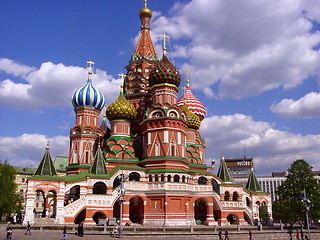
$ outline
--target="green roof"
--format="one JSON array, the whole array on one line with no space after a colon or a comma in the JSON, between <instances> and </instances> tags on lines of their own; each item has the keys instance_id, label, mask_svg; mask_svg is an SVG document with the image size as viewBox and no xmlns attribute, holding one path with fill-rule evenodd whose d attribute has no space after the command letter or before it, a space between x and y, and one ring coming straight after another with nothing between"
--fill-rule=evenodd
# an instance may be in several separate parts
<instances>
[{"instance_id":1,"label":"green roof","mask_svg":"<svg viewBox=\"0 0 320 240\"><path fill-rule=\"evenodd\" d=\"M107 172L105 164L105 162L102 151L101 150L100 146L99 146L96 153L94 160L94 162L92 164L89 172L93 174L106 174Z\"/></svg>"},{"instance_id":2,"label":"green roof","mask_svg":"<svg viewBox=\"0 0 320 240\"><path fill-rule=\"evenodd\" d=\"M224 160L224 157L222 157L220 163L220 165L217 176L224 182L232 182L228 169Z\"/></svg>"},{"instance_id":3,"label":"green roof","mask_svg":"<svg viewBox=\"0 0 320 240\"><path fill-rule=\"evenodd\" d=\"M258 181L252 168L249 176L248 181L245 188L252 192L262 192L262 190L261 186Z\"/></svg>"},{"instance_id":4,"label":"green roof","mask_svg":"<svg viewBox=\"0 0 320 240\"><path fill-rule=\"evenodd\" d=\"M62 156L56 156L54 161L53 164L56 169L57 170L61 170L65 171L67 166L68 166L68 157Z\"/></svg>"},{"instance_id":5,"label":"green roof","mask_svg":"<svg viewBox=\"0 0 320 240\"><path fill-rule=\"evenodd\" d=\"M49 150L49 145L47 144L45 153L34 175L48 176L57 175L56 170L53 164Z\"/></svg>"}]
</instances>

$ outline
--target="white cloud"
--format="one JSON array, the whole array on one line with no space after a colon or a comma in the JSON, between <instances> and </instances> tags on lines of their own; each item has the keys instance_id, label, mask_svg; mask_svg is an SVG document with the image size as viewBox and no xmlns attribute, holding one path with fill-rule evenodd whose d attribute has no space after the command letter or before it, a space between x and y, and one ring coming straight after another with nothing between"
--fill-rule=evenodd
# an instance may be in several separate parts
<instances>
[{"instance_id":1,"label":"white cloud","mask_svg":"<svg viewBox=\"0 0 320 240\"><path fill-rule=\"evenodd\" d=\"M252 117L241 114L236 114L225 116L214 116L204 119L202 123L201 130L202 137L206 140L206 145L211 147L206 149L206 156L208 159L213 157L219 160L223 152L226 158L237 158L245 156L243 150L245 145L246 149L247 157L254 157L255 169L258 174L268 174L274 171L288 170L289 165L295 160L300 159L304 159L311 165L315 165L316 170L320 170L320 165L318 159L320 152L320 135L308 135L304 136L299 134L294 134L289 132L276 130L271 124L264 122L255 122Z\"/></svg>"},{"instance_id":2,"label":"white cloud","mask_svg":"<svg viewBox=\"0 0 320 240\"><path fill-rule=\"evenodd\" d=\"M49 139L49 143L51 156L54 159L56 155L68 156L69 137L64 136L56 136L48 139L45 135L37 134L24 134L17 137L0 137L0 157L1 161L8 161L9 164L16 166L37 167L44 154L46 145Z\"/></svg>"},{"instance_id":3,"label":"white cloud","mask_svg":"<svg viewBox=\"0 0 320 240\"><path fill-rule=\"evenodd\" d=\"M173 7L174 14L170 17L158 16L154 21L152 27L154 36L165 33L172 37L171 42L177 42L176 51L172 54L189 60L192 70L193 88L205 89L219 83L219 90L218 95L225 97L240 98L259 95L264 92L277 88L290 88L298 86L309 76L315 76L320 60L320 52L313 48L320 43L320 32L312 32L313 24L311 20L318 21L319 7L314 7L316 1L290 1L286 0L274 1L264 0L260 1L252 0L242 0L234 2L219 0L193 0L186 4L179 4L180 7ZM189 47L181 49L182 42Z\"/></svg>"},{"instance_id":4,"label":"white cloud","mask_svg":"<svg viewBox=\"0 0 320 240\"><path fill-rule=\"evenodd\" d=\"M66 66L62 64L55 64L51 62L46 62L41 65L39 69L33 69L29 72L25 72L26 75L21 76L22 80L27 83L17 83L9 79L3 80L0 84L0 104L12 108L23 108L37 110L44 107L55 108L71 106L71 98L74 91L84 85L87 79L87 70L77 66ZM106 105L112 103L119 93L119 86L121 83L121 79L115 79L104 71L97 69L95 74L93 76L93 85L105 94L106 100ZM9 60L13 66L19 65L23 69L29 67L18 64L11 60Z\"/></svg>"},{"instance_id":5,"label":"white cloud","mask_svg":"<svg viewBox=\"0 0 320 240\"><path fill-rule=\"evenodd\" d=\"M0 58L0 71L4 71L6 73L17 77L18 76L24 76L26 75L34 69L33 67L30 67L19 63L10 59L6 58Z\"/></svg>"},{"instance_id":6,"label":"white cloud","mask_svg":"<svg viewBox=\"0 0 320 240\"><path fill-rule=\"evenodd\" d=\"M286 118L298 118L303 119L320 118L320 93L312 92L306 95L300 99L296 101L292 99L284 99L280 102L272 105L270 108L273 112L281 117Z\"/></svg>"}]
</instances>

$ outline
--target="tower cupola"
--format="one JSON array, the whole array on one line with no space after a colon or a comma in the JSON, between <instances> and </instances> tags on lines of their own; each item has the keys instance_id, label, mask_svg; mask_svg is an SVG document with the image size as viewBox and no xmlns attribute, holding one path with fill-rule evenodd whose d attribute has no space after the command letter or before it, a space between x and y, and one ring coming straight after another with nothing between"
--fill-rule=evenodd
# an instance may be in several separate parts
<instances>
[{"instance_id":1,"label":"tower cupola","mask_svg":"<svg viewBox=\"0 0 320 240\"><path fill-rule=\"evenodd\" d=\"M137 112L133 104L128 101L122 91L121 92L118 98L118 99L111 104L109 106L106 110L106 115L109 120L110 121L118 119L123 119L130 120L130 121L135 119L137 115Z\"/></svg>"},{"instance_id":2,"label":"tower cupola","mask_svg":"<svg viewBox=\"0 0 320 240\"><path fill-rule=\"evenodd\" d=\"M92 64L95 64L91 61L89 61L89 66L88 79L86 84L74 92L72 99L72 103L74 107L75 108L83 106L93 107L100 110L104 107L105 101L104 95L98 89L93 86L92 81Z\"/></svg>"}]
</instances>

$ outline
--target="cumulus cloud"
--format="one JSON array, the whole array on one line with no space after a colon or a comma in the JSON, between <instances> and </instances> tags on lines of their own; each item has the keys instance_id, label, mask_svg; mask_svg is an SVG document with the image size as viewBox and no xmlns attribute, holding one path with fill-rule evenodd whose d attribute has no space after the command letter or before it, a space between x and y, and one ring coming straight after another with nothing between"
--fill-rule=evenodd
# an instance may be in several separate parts
<instances>
[{"instance_id":1,"label":"cumulus cloud","mask_svg":"<svg viewBox=\"0 0 320 240\"><path fill-rule=\"evenodd\" d=\"M298 118L303 119L320 118L320 93L312 92L306 95L300 99L296 101L292 99L285 99L281 100L281 102L274 104L270 107L270 110L281 117L286 118Z\"/></svg>"},{"instance_id":2,"label":"cumulus cloud","mask_svg":"<svg viewBox=\"0 0 320 240\"><path fill-rule=\"evenodd\" d=\"M214 116L204 119L202 123L201 130L202 137L206 140L206 145L211 147L206 149L206 155L209 163L209 158L213 157L218 160L224 152L226 158L238 158L244 156L243 148L246 147L247 151L247 157L254 157L255 169L258 174L269 174L274 171L287 170L290 164L297 159L304 159L310 164L315 166L316 170L320 168L318 157L320 153L320 135L302 135L274 129L271 123L263 122L256 122L249 116L241 114L233 114L235 115L218 116Z\"/></svg>"},{"instance_id":3,"label":"cumulus cloud","mask_svg":"<svg viewBox=\"0 0 320 240\"><path fill-rule=\"evenodd\" d=\"M194 88L205 89L208 95L208 87L218 83L218 94L222 97L242 98L250 96L256 96L266 91L278 88L290 88L298 86L308 77L317 75L316 70L320 61L320 52L314 47L320 44L320 33L313 31L313 23L319 20L319 7L311 1L293 1L281 0L276 2L265 0L260 1L250 0L243 0L234 2L219 0L194 0L184 5L180 3L179 7L175 6L172 10L175 14L170 17L159 15L154 20L152 27L154 36L165 33L171 36L176 43L174 56L184 58L191 65L193 84ZM181 42L189 47L181 48Z\"/></svg>"},{"instance_id":4,"label":"cumulus cloud","mask_svg":"<svg viewBox=\"0 0 320 240\"><path fill-rule=\"evenodd\" d=\"M71 105L71 98L74 91L82 86L86 83L87 73L88 70L77 66L66 66L62 63L56 64L49 62L42 63L39 69L31 68L25 65L19 64L12 60L4 59L0 59L3 62L10 62L10 64L2 64L2 70L9 74L21 77L21 82L18 83L10 79L6 79L0 82L0 104L11 108L38 109L46 107L51 108L57 108ZM115 79L104 71L97 69L93 75L93 85L105 94L106 100L106 104L111 103L116 97L119 92L119 86L123 80L119 79ZM13 68L12 66L18 66L17 68Z\"/></svg>"},{"instance_id":5,"label":"cumulus cloud","mask_svg":"<svg viewBox=\"0 0 320 240\"><path fill-rule=\"evenodd\" d=\"M69 138L65 136L56 136L48 139L45 135L39 134L24 134L17 137L0 137L0 157L1 161L6 161L10 164L14 166L37 167L43 156L47 142L48 140L49 142L51 157L54 159L56 155L68 156Z\"/></svg>"},{"instance_id":6,"label":"cumulus cloud","mask_svg":"<svg viewBox=\"0 0 320 240\"><path fill-rule=\"evenodd\" d=\"M30 72L34 70L34 68L32 67L30 67L7 58L0 58L0 71L3 71L8 74L15 76L24 76L28 74Z\"/></svg>"}]
</instances>

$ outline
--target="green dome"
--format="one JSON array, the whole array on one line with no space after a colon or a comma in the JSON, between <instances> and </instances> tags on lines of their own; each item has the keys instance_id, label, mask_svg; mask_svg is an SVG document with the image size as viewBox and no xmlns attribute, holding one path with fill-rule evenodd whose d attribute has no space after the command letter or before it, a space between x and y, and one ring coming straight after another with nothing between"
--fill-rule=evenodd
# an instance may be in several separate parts
<instances>
[{"instance_id":1,"label":"green dome","mask_svg":"<svg viewBox=\"0 0 320 240\"><path fill-rule=\"evenodd\" d=\"M183 108L182 108L185 113L186 113L187 119L189 125L189 129L190 128L196 129L196 130L200 128L201 121L199 117L195 114L189 110L186 104L184 104Z\"/></svg>"},{"instance_id":2,"label":"green dome","mask_svg":"<svg viewBox=\"0 0 320 240\"><path fill-rule=\"evenodd\" d=\"M110 104L106 111L107 118L111 121L117 119L123 119L132 120L136 118L137 114L136 110L133 105L133 104L128 101L125 97L123 93L120 93L120 95L117 100Z\"/></svg>"}]
</instances>

